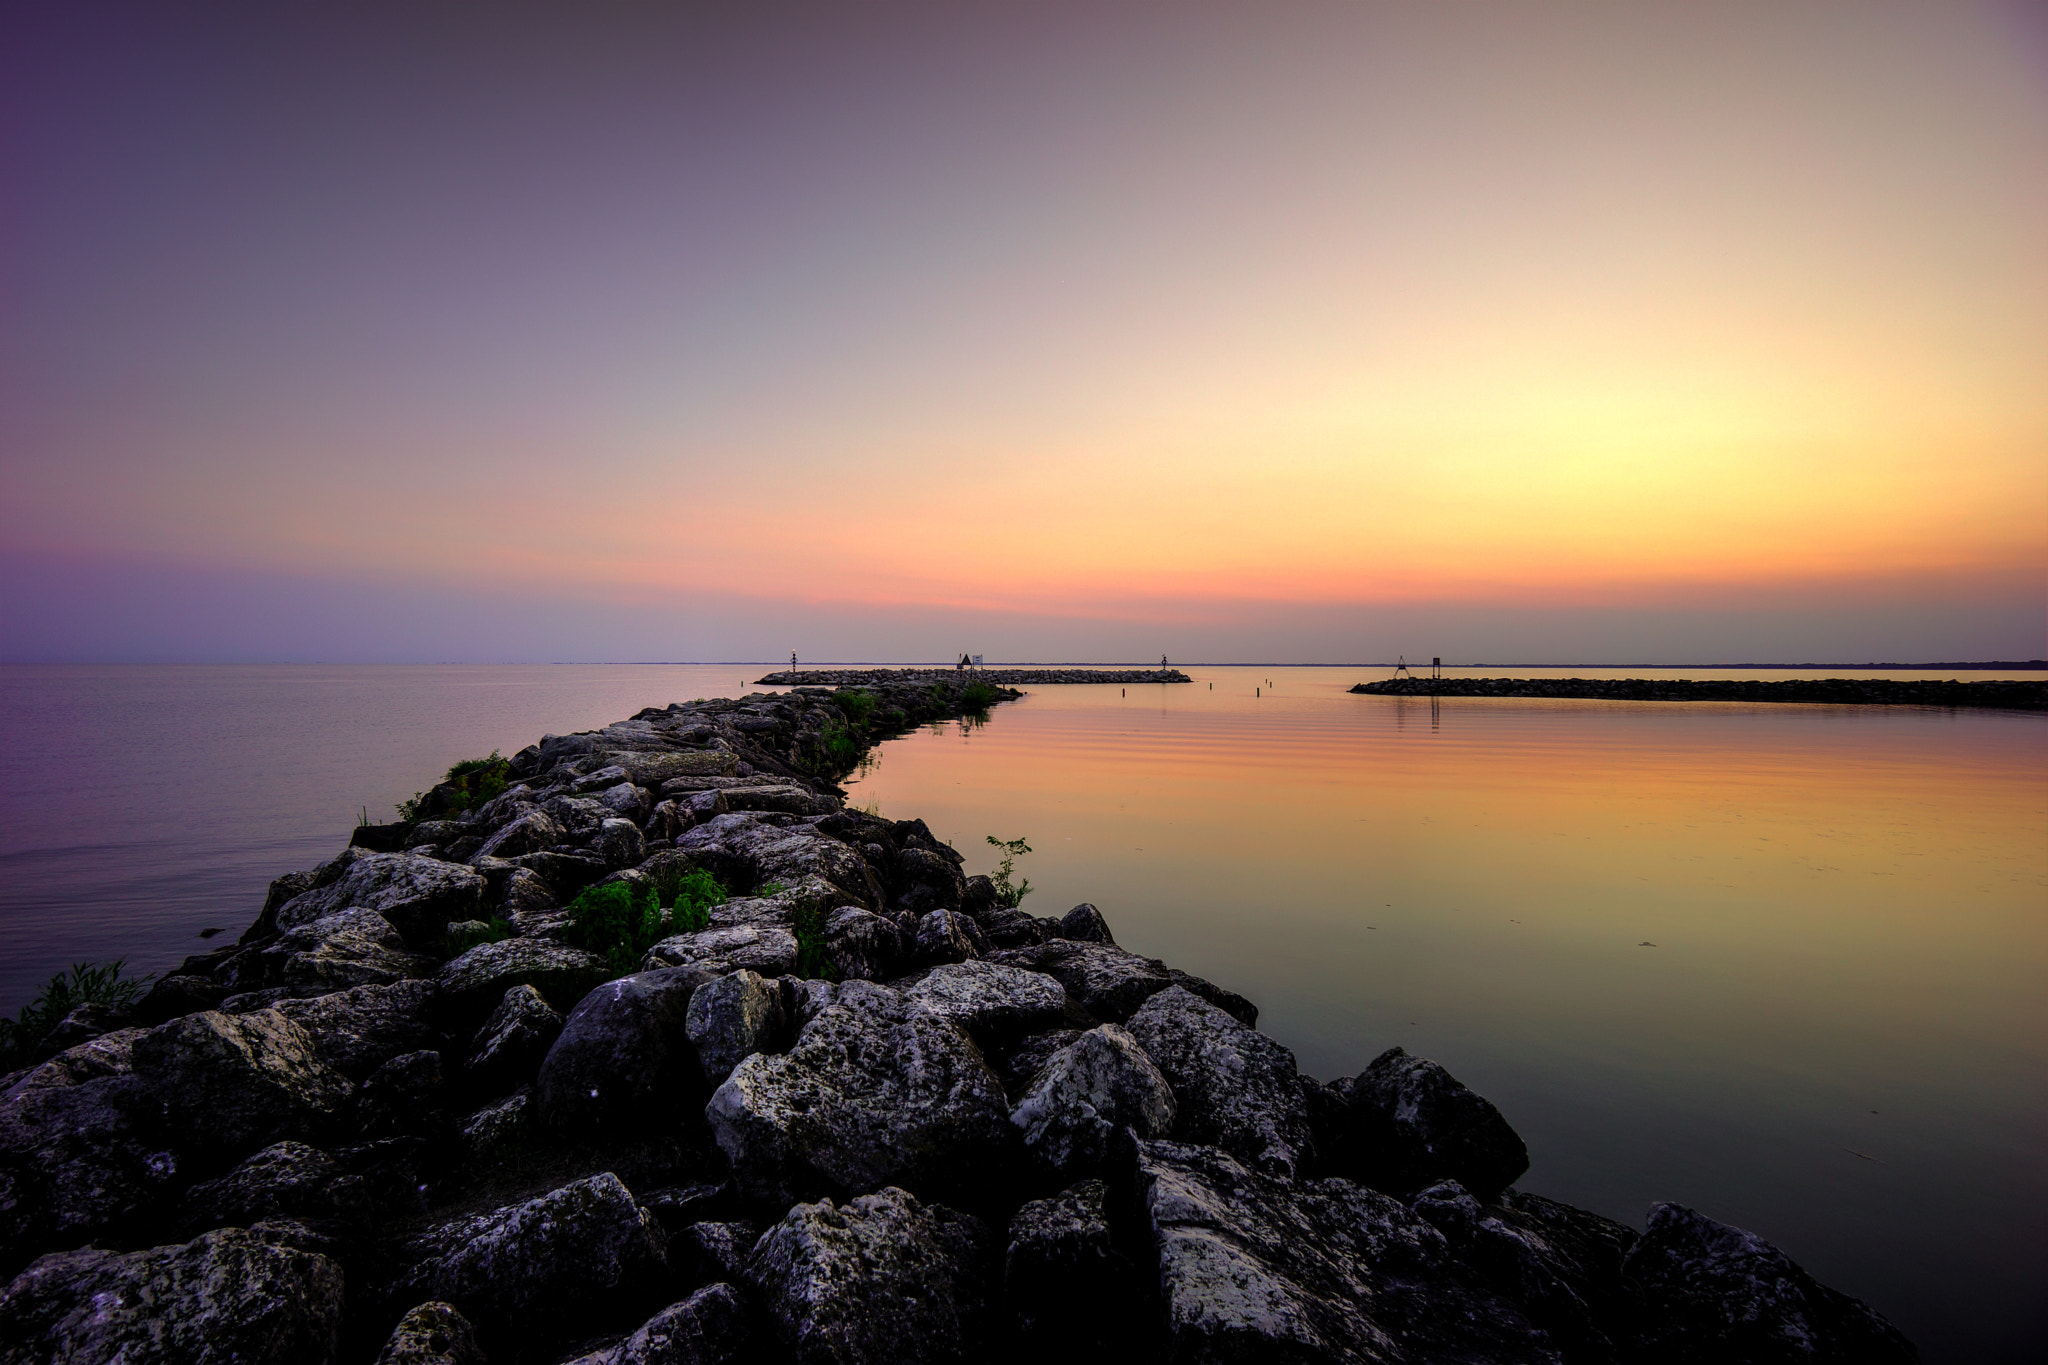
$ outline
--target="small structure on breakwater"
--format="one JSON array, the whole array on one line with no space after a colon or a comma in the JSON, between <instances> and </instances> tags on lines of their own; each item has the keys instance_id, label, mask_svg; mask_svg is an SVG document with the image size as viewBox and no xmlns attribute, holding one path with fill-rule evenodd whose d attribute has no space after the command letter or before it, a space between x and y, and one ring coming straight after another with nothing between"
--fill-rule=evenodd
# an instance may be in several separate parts
<instances>
[{"instance_id":1,"label":"small structure on breakwater","mask_svg":"<svg viewBox=\"0 0 2048 1365\"><path fill-rule=\"evenodd\" d=\"M975 675L978 680L1003 686L1082 684L1192 683L1192 678L1176 669L1025 668L977 668ZM934 667L893 669L879 668L806 669L772 673L755 680L758 686L847 686L944 680L958 677L956 668Z\"/></svg>"}]
</instances>

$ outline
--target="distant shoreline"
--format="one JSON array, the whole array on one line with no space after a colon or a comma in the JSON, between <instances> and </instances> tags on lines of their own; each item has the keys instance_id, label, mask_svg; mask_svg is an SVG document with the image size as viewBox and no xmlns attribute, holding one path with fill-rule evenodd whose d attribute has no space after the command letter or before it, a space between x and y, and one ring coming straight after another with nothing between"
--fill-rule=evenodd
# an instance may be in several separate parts
<instances>
[{"instance_id":1,"label":"distant shoreline","mask_svg":"<svg viewBox=\"0 0 2048 1365\"><path fill-rule=\"evenodd\" d=\"M1387 679L1353 686L1349 692L1363 695L1640 701L1702 701L1853 705L1911 705L1954 708L1989 708L2038 711L2048 709L2048 681L1911 681L1843 678L1772 681L1753 680L1621 679L1436 678L1424 676Z\"/></svg>"}]
</instances>

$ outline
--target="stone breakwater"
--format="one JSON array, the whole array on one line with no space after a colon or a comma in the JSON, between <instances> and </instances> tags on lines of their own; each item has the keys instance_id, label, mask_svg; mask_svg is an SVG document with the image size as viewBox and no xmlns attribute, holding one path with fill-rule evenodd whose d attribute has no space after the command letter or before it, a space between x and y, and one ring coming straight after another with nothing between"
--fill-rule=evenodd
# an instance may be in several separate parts
<instances>
[{"instance_id":1,"label":"stone breakwater","mask_svg":"<svg viewBox=\"0 0 2048 1365\"><path fill-rule=\"evenodd\" d=\"M426 793L411 824L366 828L330 862L279 877L239 943L189 959L124 1014L84 1005L51 1031L39 1062L0 1080L0 1363L670 1365L680 1362L1259 1361L1504 1362L1912 1361L1915 1350L1871 1309L1819 1284L1767 1242L1679 1205L1655 1204L1640 1229L1515 1188L1529 1157L1506 1116L1431 1060L1364 1047L1356 1074L1328 1083L1304 1076L1246 998L1121 945L1092 904L1045 918L1008 905L923 825L845 810L835 787L850 727L862 744L982 700L919 679L859 695L814 691L672 705L588 733L546 737L511 758L506 790L470 809L453 783ZM658 878L708 870L734 893L699 930L669 933L624 977L576 945L565 907L585 887ZM495 919L509 936L462 948Z\"/></svg>"},{"instance_id":2,"label":"stone breakwater","mask_svg":"<svg viewBox=\"0 0 2048 1365\"><path fill-rule=\"evenodd\" d=\"M1021 669L981 668L969 671L950 668L919 669L805 669L777 671L756 680L758 686L864 686L909 682L948 682L978 681L999 686L1086 684L1131 684L1192 683L1192 678L1176 669L1100 669L1066 668Z\"/></svg>"},{"instance_id":3,"label":"stone breakwater","mask_svg":"<svg viewBox=\"0 0 2048 1365\"><path fill-rule=\"evenodd\" d=\"M1884 704L2036 710L2048 709L2048 683L2029 681L1908 681L1841 678L1784 681L1657 679L1430 679L1425 677L1392 679L1355 685L1348 690L1354 694L1412 696L1552 698L1654 701L1724 701L1840 704Z\"/></svg>"}]
</instances>

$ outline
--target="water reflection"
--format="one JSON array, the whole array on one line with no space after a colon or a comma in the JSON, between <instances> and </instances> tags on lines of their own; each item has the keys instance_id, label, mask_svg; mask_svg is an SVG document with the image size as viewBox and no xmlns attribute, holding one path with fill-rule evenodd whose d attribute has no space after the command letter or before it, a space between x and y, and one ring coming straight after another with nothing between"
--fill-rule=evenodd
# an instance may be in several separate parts
<instances>
[{"instance_id":1,"label":"water reflection","mask_svg":"<svg viewBox=\"0 0 2048 1365\"><path fill-rule=\"evenodd\" d=\"M2048 968L2048 725L2040 716L1902 709L1344 695L1358 674L1193 670L1195 687L1045 689L1000 710L969 747L906 739L854 796L926 821L982 868L985 833L1029 834L1039 914L1094 900L1127 945L1224 981L1260 1002L1266 1027L1322 1077L1350 1072L1394 1042L1437 1057L1504 1107L1535 1154L1528 1186L1636 1221L1652 1199L1675 1198L1778 1239L1820 1273L1902 1320L1936 1359L1982 1359L2048 1325L2027 1317L2048 1250L2048 1183L2037 1154L2048 1144L2048 1013L2039 984Z\"/></svg>"}]
</instances>

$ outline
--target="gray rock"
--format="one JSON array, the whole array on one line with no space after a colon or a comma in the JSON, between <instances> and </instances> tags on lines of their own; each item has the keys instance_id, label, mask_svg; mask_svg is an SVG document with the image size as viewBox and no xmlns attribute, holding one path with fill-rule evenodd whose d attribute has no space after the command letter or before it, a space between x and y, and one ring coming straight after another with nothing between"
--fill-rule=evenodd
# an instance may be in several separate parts
<instances>
[{"instance_id":1,"label":"gray rock","mask_svg":"<svg viewBox=\"0 0 2048 1365\"><path fill-rule=\"evenodd\" d=\"M352 1079L359 1080L393 1057L435 1046L439 1036L433 1019L439 1002L439 988L431 981L407 981L384 986L362 986L313 998L283 1000L275 1006L277 1012L305 1031L320 1059Z\"/></svg>"},{"instance_id":2,"label":"gray rock","mask_svg":"<svg viewBox=\"0 0 2048 1365\"><path fill-rule=\"evenodd\" d=\"M1248 1027L1257 1027L1259 1014L1257 1006L1244 997L1197 976L1177 969L1168 968L1167 973L1171 981L1227 1013Z\"/></svg>"},{"instance_id":3,"label":"gray rock","mask_svg":"<svg viewBox=\"0 0 2048 1365\"><path fill-rule=\"evenodd\" d=\"M387 985L398 981L433 976L437 965L432 958L405 950L403 936L384 916L373 910L353 909L337 912L285 932L262 956L274 965L267 975L303 994L321 994L364 985Z\"/></svg>"},{"instance_id":4,"label":"gray rock","mask_svg":"<svg viewBox=\"0 0 2048 1365\"><path fill-rule=\"evenodd\" d=\"M905 961L901 933L892 921L857 907L845 906L832 911L825 921L823 931L825 955L839 979L885 980L897 973Z\"/></svg>"},{"instance_id":5,"label":"gray rock","mask_svg":"<svg viewBox=\"0 0 2048 1365\"><path fill-rule=\"evenodd\" d=\"M1130 1032L1165 1077L1180 1105L1175 1135L1183 1140L1219 1145L1270 1174L1294 1175L1313 1151L1312 1130L1302 1084L1290 1050L1177 985L1154 995L1130 1018Z\"/></svg>"},{"instance_id":6,"label":"gray rock","mask_svg":"<svg viewBox=\"0 0 2048 1365\"><path fill-rule=\"evenodd\" d=\"M798 1365L913 1365L971 1359L980 1347L991 1247L987 1230L975 1219L942 1206L923 1204L901 1189L887 1188L836 1207L831 1200L796 1206L760 1239L750 1266L751 1280L784 1348Z\"/></svg>"},{"instance_id":7,"label":"gray rock","mask_svg":"<svg viewBox=\"0 0 2048 1365\"><path fill-rule=\"evenodd\" d=\"M462 1150L474 1164L492 1163L500 1160L522 1144L527 1134L527 1121L531 1107L531 1089L523 1088L513 1094L484 1106L462 1119L458 1127Z\"/></svg>"},{"instance_id":8,"label":"gray rock","mask_svg":"<svg viewBox=\"0 0 2048 1365\"><path fill-rule=\"evenodd\" d=\"M722 789L726 809L732 811L780 812L800 816L825 814L838 806L833 798L821 796L802 786L784 783L749 783Z\"/></svg>"},{"instance_id":9,"label":"gray rock","mask_svg":"<svg viewBox=\"0 0 2048 1365\"><path fill-rule=\"evenodd\" d=\"M671 1259L679 1264L692 1263L700 1276L712 1280L744 1280L749 1259L762 1231L753 1223L703 1220L687 1225L671 1239Z\"/></svg>"},{"instance_id":10,"label":"gray rock","mask_svg":"<svg viewBox=\"0 0 2048 1365\"><path fill-rule=\"evenodd\" d=\"M351 848L336 863L344 864L337 878L286 902L275 912L278 929L289 930L345 909L362 908L376 911L399 930L408 944L424 946L440 940L449 921L479 917L484 908L485 879L469 868L410 853L367 853Z\"/></svg>"},{"instance_id":11,"label":"gray rock","mask_svg":"<svg viewBox=\"0 0 2048 1365\"><path fill-rule=\"evenodd\" d=\"M544 810L531 807L488 837L474 855L472 859L493 858L510 859L529 854L543 852L564 841L568 835L559 823Z\"/></svg>"},{"instance_id":12,"label":"gray rock","mask_svg":"<svg viewBox=\"0 0 2048 1365\"><path fill-rule=\"evenodd\" d=\"M598 793L622 783L630 785L630 779L626 767L616 764L608 764L578 777L570 785L570 790L580 794Z\"/></svg>"},{"instance_id":13,"label":"gray rock","mask_svg":"<svg viewBox=\"0 0 2048 1365\"><path fill-rule=\"evenodd\" d=\"M624 769L631 781L643 786L658 786L677 777L732 776L737 772L737 759L731 753L715 750L693 750L678 752L639 751L618 751L611 755L613 764Z\"/></svg>"},{"instance_id":14,"label":"gray rock","mask_svg":"<svg viewBox=\"0 0 2048 1365\"><path fill-rule=\"evenodd\" d=\"M723 1282L710 1284L656 1315L615 1348L591 1358L594 1365L738 1365L739 1361L758 1359L746 1306L732 1285Z\"/></svg>"},{"instance_id":15,"label":"gray rock","mask_svg":"<svg viewBox=\"0 0 2048 1365\"><path fill-rule=\"evenodd\" d=\"M808 1021L788 1054L748 1056L714 1094L706 1110L714 1135L732 1163L736 1183L748 1196L784 1203L825 1190L842 1196L896 1184L942 1189L963 1183L972 1172L984 1175L1005 1144L1008 1112L1000 1082L960 1027L886 987L857 981L838 984Z\"/></svg>"},{"instance_id":16,"label":"gray rock","mask_svg":"<svg viewBox=\"0 0 2048 1365\"><path fill-rule=\"evenodd\" d=\"M742 924L671 936L653 945L642 964L644 969L690 966L718 976L737 969L753 970L766 976L778 976L793 972L799 950L794 935L788 928L773 924Z\"/></svg>"},{"instance_id":17,"label":"gray rock","mask_svg":"<svg viewBox=\"0 0 2048 1365\"><path fill-rule=\"evenodd\" d=\"M1058 921L1038 918L1016 909L995 908L976 917L992 952L996 952L1034 946L1045 943L1057 937Z\"/></svg>"},{"instance_id":18,"label":"gray rock","mask_svg":"<svg viewBox=\"0 0 2048 1365\"><path fill-rule=\"evenodd\" d=\"M1074 907L1060 919L1059 937L1068 940L1114 945L1115 941L1105 919L1092 903L1082 903Z\"/></svg>"},{"instance_id":19,"label":"gray rock","mask_svg":"<svg viewBox=\"0 0 2048 1365\"><path fill-rule=\"evenodd\" d=\"M0 1365L252 1365L257 1362L324 1364L336 1356L343 1303L343 1274L333 1260L275 1244L252 1231L232 1228L209 1232L183 1246L163 1246L124 1254L94 1249L55 1254L39 1259L0 1293Z\"/></svg>"},{"instance_id":20,"label":"gray rock","mask_svg":"<svg viewBox=\"0 0 2048 1365\"><path fill-rule=\"evenodd\" d=\"M315 1135L346 1111L354 1088L348 1078L321 1059L309 1034L275 1009L241 1015L211 1011L182 1017L147 1032L133 1043L134 1067L184 1145L217 1154L240 1152L284 1138Z\"/></svg>"},{"instance_id":21,"label":"gray rock","mask_svg":"<svg viewBox=\"0 0 2048 1365\"><path fill-rule=\"evenodd\" d=\"M920 911L930 908L960 909L965 898L966 881L957 862L936 851L906 843L894 860L900 881L925 889L926 895L909 897Z\"/></svg>"},{"instance_id":22,"label":"gray rock","mask_svg":"<svg viewBox=\"0 0 2048 1365\"><path fill-rule=\"evenodd\" d=\"M54 1051L62 1051L123 1027L131 1022L128 1011L100 1003L84 1002L72 1009L42 1038L40 1047Z\"/></svg>"},{"instance_id":23,"label":"gray rock","mask_svg":"<svg viewBox=\"0 0 2048 1365\"><path fill-rule=\"evenodd\" d=\"M1073 1044L1053 1055L1039 1072L1026 1095L1011 1114L1011 1122L1023 1132L1026 1148L1044 1165L1070 1179L1099 1171L1122 1130L1128 1126L1143 1138L1163 1137L1172 1130L1176 1114L1175 1094L1134 1037L1119 1025L1104 1025L1081 1035Z\"/></svg>"},{"instance_id":24,"label":"gray rock","mask_svg":"<svg viewBox=\"0 0 2048 1365\"><path fill-rule=\"evenodd\" d=\"M128 1028L71 1048L16 1077L0 1097L0 1274L14 1271L38 1251L73 1245L145 1221L166 1196L179 1171L176 1156L135 1128L130 1114L142 1097L132 1074L132 1047L145 1030Z\"/></svg>"},{"instance_id":25,"label":"gray rock","mask_svg":"<svg viewBox=\"0 0 2048 1365\"><path fill-rule=\"evenodd\" d=\"M957 911L941 909L924 914L918 921L913 955L915 961L924 965L954 963L982 957L986 942L974 921Z\"/></svg>"},{"instance_id":26,"label":"gray rock","mask_svg":"<svg viewBox=\"0 0 2048 1365\"><path fill-rule=\"evenodd\" d=\"M874 909L882 903L881 892L864 860L853 849L807 825L775 823L788 818L774 813L734 812L708 817L677 838L676 845L730 887L753 887L772 880L789 886L815 875L835 890L829 905L855 904Z\"/></svg>"},{"instance_id":27,"label":"gray rock","mask_svg":"<svg viewBox=\"0 0 2048 1365\"><path fill-rule=\"evenodd\" d=\"M159 978L149 986L135 1006L134 1015L137 1022L147 1025L158 1023L186 1014L219 1007L228 994L228 987L205 976L186 974L173 974Z\"/></svg>"},{"instance_id":28,"label":"gray rock","mask_svg":"<svg viewBox=\"0 0 2048 1365\"><path fill-rule=\"evenodd\" d=\"M647 853L644 836L633 819L609 818L602 823L594 849L609 867L619 869L635 867L646 859Z\"/></svg>"},{"instance_id":29,"label":"gray rock","mask_svg":"<svg viewBox=\"0 0 2048 1365\"><path fill-rule=\"evenodd\" d=\"M431 1299L449 1302L475 1325L488 1351L524 1355L535 1341L557 1341L646 1293L660 1278L667 1264L664 1234L615 1175L606 1172L573 1183L538 1198L446 1223L413 1238L395 1254L403 1268L385 1294L393 1305Z\"/></svg>"},{"instance_id":30,"label":"gray rock","mask_svg":"<svg viewBox=\"0 0 2048 1365\"><path fill-rule=\"evenodd\" d=\"M438 1300L416 1305L404 1315L378 1358L377 1365L486 1365L486 1359L477 1344L473 1327L453 1305Z\"/></svg>"},{"instance_id":31,"label":"gray rock","mask_svg":"<svg viewBox=\"0 0 2048 1365\"><path fill-rule=\"evenodd\" d=\"M400 842L403 849L412 850L424 846L446 844L460 837L466 830L457 820L424 820L413 825L402 834Z\"/></svg>"},{"instance_id":32,"label":"gray rock","mask_svg":"<svg viewBox=\"0 0 2048 1365\"><path fill-rule=\"evenodd\" d=\"M1144 1320L1142 1287L1129 1260L1115 1249L1105 1206L1107 1188L1101 1180L1083 1180L1054 1197L1024 1203L1010 1221L1004 1271L1005 1290L1023 1346L1030 1352L1079 1353L1084 1358L1143 1358L1133 1328Z\"/></svg>"},{"instance_id":33,"label":"gray rock","mask_svg":"<svg viewBox=\"0 0 2048 1365\"><path fill-rule=\"evenodd\" d=\"M1529 1167L1525 1144L1491 1103L1465 1087L1434 1061L1413 1057L1397 1046L1380 1055L1358 1077L1336 1081L1330 1087L1344 1103L1326 1159L1336 1171L1392 1193L1407 1194L1440 1180L1455 1180L1483 1201L1491 1202Z\"/></svg>"},{"instance_id":34,"label":"gray rock","mask_svg":"<svg viewBox=\"0 0 2048 1365\"><path fill-rule=\"evenodd\" d=\"M244 1227L265 1219L283 1217L326 1217L333 1209L325 1191L343 1168L323 1151L299 1142L287 1141L264 1148L221 1177L192 1186L183 1200L179 1221L191 1233L230 1225Z\"/></svg>"},{"instance_id":35,"label":"gray rock","mask_svg":"<svg viewBox=\"0 0 2048 1365\"><path fill-rule=\"evenodd\" d=\"M991 960L1049 974L1061 981L1070 998L1100 1021L1124 1023L1149 997L1174 983L1163 965L1111 945L1054 940L1034 946L991 954Z\"/></svg>"},{"instance_id":36,"label":"gray rock","mask_svg":"<svg viewBox=\"0 0 2048 1365\"><path fill-rule=\"evenodd\" d=\"M958 1023L978 1039L1002 1040L1059 1026L1067 1016L1066 992L1057 979L1038 972L976 960L940 965L927 972L905 993L928 1009Z\"/></svg>"},{"instance_id":37,"label":"gray rock","mask_svg":"<svg viewBox=\"0 0 2048 1365\"><path fill-rule=\"evenodd\" d=\"M502 999L504 992L517 985L531 985L556 1006L578 1001L605 978L604 962L593 954L560 943L528 938L513 938L475 946L445 965L437 980L442 992L459 1003L480 1010Z\"/></svg>"},{"instance_id":38,"label":"gray rock","mask_svg":"<svg viewBox=\"0 0 2048 1365\"><path fill-rule=\"evenodd\" d=\"M1012 1047L993 1056L1008 1093L1018 1099L1022 1098L1043 1068L1054 1056L1077 1040L1084 1030L1068 1028L1050 1030L1023 1038Z\"/></svg>"},{"instance_id":39,"label":"gray rock","mask_svg":"<svg viewBox=\"0 0 2048 1365\"><path fill-rule=\"evenodd\" d=\"M1258 1174L1217 1148L1142 1141L1135 1146L1135 1192L1159 1256L1159 1286L1171 1359L1194 1361L1476 1361L1557 1365L1549 1340L1511 1304L1470 1284L1451 1261L1445 1238L1394 1199L1340 1180L1296 1182Z\"/></svg>"},{"instance_id":40,"label":"gray rock","mask_svg":"<svg viewBox=\"0 0 2048 1365\"><path fill-rule=\"evenodd\" d=\"M697 968L681 967L641 973L608 982L587 994L572 1011L541 1066L535 1089L537 1115L549 1126L588 1134L599 1128L653 1127L670 1123L700 1100L706 1087L687 1033L687 1010L694 992L713 977Z\"/></svg>"},{"instance_id":41,"label":"gray rock","mask_svg":"<svg viewBox=\"0 0 2048 1365\"><path fill-rule=\"evenodd\" d=\"M488 1093L500 1093L531 1081L562 1029L563 1017L548 1005L535 986L521 985L509 988L496 1009L475 1034L465 1067L473 1082Z\"/></svg>"},{"instance_id":42,"label":"gray rock","mask_svg":"<svg viewBox=\"0 0 2048 1365\"><path fill-rule=\"evenodd\" d=\"M1918 1361L1918 1352L1896 1328L1861 1302L1821 1285L1770 1243L1752 1233L1719 1223L1685 1206L1661 1202L1651 1207L1645 1233L1626 1257L1624 1273L1643 1295L1642 1338L1636 1345L1643 1358L1688 1365L1738 1360L1766 1365L1797 1362L1819 1365L1880 1365Z\"/></svg>"},{"instance_id":43,"label":"gray rock","mask_svg":"<svg viewBox=\"0 0 2048 1365\"><path fill-rule=\"evenodd\" d=\"M436 1119L446 1082L440 1052L427 1049L392 1059L367 1076L357 1091L356 1122L365 1135L376 1137L418 1131Z\"/></svg>"},{"instance_id":44,"label":"gray rock","mask_svg":"<svg viewBox=\"0 0 2048 1365\"><path fill-rule=\"evenodd\" d=\"M1607 1359L1614 1355L1614 1343L1597 1327L1593 1310L1572 1281L1570 1260L1556 1249L1544 1232L1496 1207L1485 1207L1455 1182L1441 1182L1422 1190L1410 1204L1416 1214L1444 1235L1457 1261L1477 1274L1574 1356Z\"/></svg>"},{"instance_id":45,"label":"gray rock","mask_svg":"<svg viewBox=\"0 0 2048 1365\"><path fill-rule=\"evenodd\" d=\"M643 821L651 805L646 790L624 781L597 794L599 802L619 816L637 824Z\"/></svg>"},{"instance_id":46,"label":"gray rock","mask_svg":"<svg viewBox=\"0 0 2048 1365\"><path fill-rule=\"evenodd\" d=\"M686 1030L707 1082L720 1084L744 1058L755 1053L780 1051L790 1030L779 985L754 972L742 969L704 984L691 996L686 1015Z\"/></svg>"}]
</instances>

